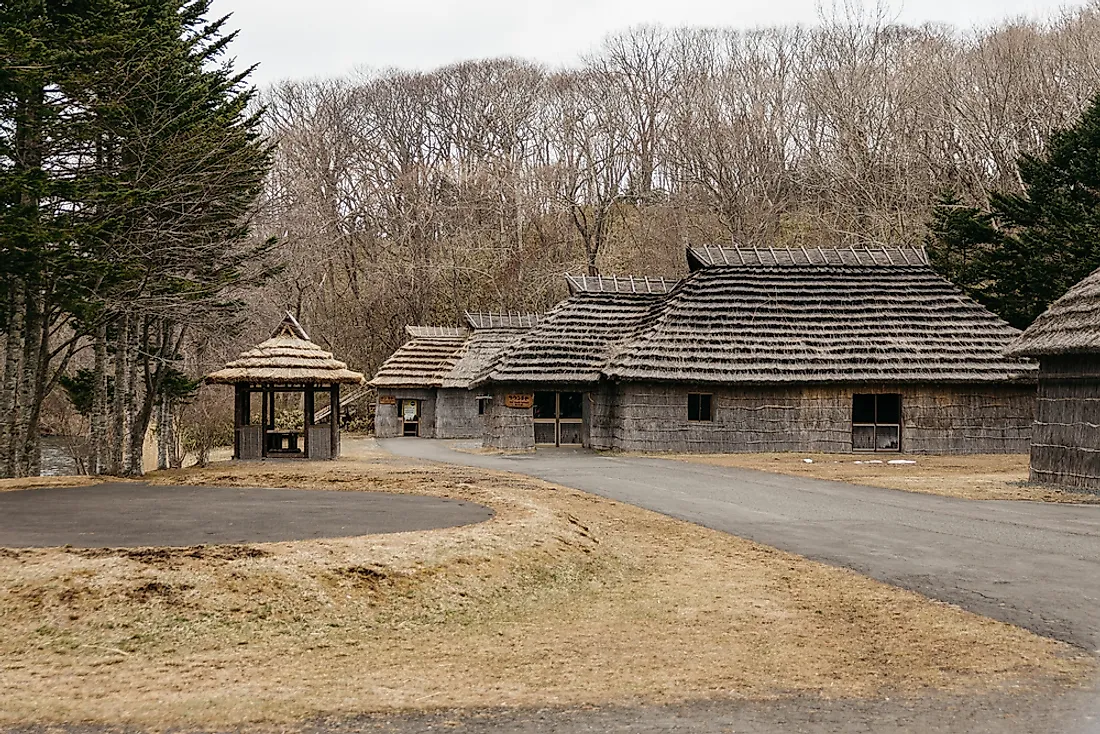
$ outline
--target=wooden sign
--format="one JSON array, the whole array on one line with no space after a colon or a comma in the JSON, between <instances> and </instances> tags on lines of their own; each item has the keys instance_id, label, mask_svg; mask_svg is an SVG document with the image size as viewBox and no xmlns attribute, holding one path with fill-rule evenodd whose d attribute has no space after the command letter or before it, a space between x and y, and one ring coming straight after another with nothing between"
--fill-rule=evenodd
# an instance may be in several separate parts
<instances>
[{"instance_id":1,"label":"wooden sign","mask_svg":"<svg viewBox=\"0 0 1100 734\"><path fill-rule=\"evenodd\" d=\"M382 395L384 396L379 396L378 401L378 405L396 405L396 397L391 395Z\"/></svg>"},{"instance_id":2,"label":"wooden sign","mask_svg":"<svg viewBox=\"0 0 1100 734\"><path fill-rule=\"evenodd\" d=\"M505 397L505 406L508 408L523 409L529 409L533 407L534 397L532 393L527 393L523 394L507 394Z\"/></svg>"}]
</instances>

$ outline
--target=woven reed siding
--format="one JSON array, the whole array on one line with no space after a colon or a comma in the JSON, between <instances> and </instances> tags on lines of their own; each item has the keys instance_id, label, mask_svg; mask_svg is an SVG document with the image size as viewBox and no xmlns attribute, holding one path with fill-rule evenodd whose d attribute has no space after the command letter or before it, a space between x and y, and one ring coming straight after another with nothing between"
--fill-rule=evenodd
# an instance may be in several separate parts
<instances>
[{"instance_id":1,"label":"woven reed siding","mask_svg":"<svg viewBox=\"0 0 1100 734\"><path fill-rule=\"evenodd\" d=\"M903 448L908 452L978 453L1025 452L1029 442L1033 388L989 385L977 390L963 387L864 385L851 386L710 388L701 386L634 383L620 386L615 400L611 447L627 451L730 452L814 451L846 453L851 451L851 404L853 392L902 392L904 417ZM712 423L687 421L687 393L706 392L714 395Z\"/></svg>"},{"instance_id":2,"label":"woven reed siding","mask_svg":"<svg viewBox=\"0 0 1100 734\"><path fill-rule=\"evenodd\" d=\"M534 447L534 426L532 410L508 408L504 405L506 395L517 391L514 387L496 386L492 392L492 397L487 406L485 420L486 431L484 442L485 447L507 450L529 449ZM520 389L526 392L526 387Z\"/></svg>"},{"instance_id":3,"label":"woven reed siding","mask_svg":"<svg viewBox=\"0 0 1100 734\"><path fill-rule=\"evenodd\" d=\"M309 454L308 458L318 460L326 460L332 458L332 451L331 430L329 424L322 424L320 425L314 425L309 427Z\"/></svg>"},{"instance_id":4,"label":"woven reed siding","mask_svg":"<svg viewBox=\"0 0 1100 734\"><path fill-rule=\"evenodd\" d=\"M989 453L1026 453L1029 449L1034 421L1036 389L1030 386L994 385L928 387L917 390L902 389L904 420L903 446L906 452L948 454Z\"/></svg>"},{"instance_id":5,"label":"woven reed siding","mask_svg":"<svg viewBox=\"0 0 1100 734\"><path fill-rule=\"evenodd\" d=\"M396 402L402 399L417 399L422 401L421 430L421 437L431 437L434 433L436 389L396 388L378 388L378 397L390 396L395 398L395 404L386 404L376 403L375 422L375 436L379 438L398 437L402 435L402 422L398 413Z\"/></svg>"},{"instance_id":6,"label":"woven reed siding","mask_svg":"<svg viewBox=\"0 0 1100 734\"><path fill-rule=\"evenodd\" d=\"M484 431L482 418L478 413L478 406L474 393L466 389L441 389L436 392L435 409L435 437L443 439L480 438Z\"/></svg>"},{"instance_id":7,"label":"woven reed siding","mask_svg":"<svg viewBox=\"0 0 1100 734\"><path fill-rule=\"evenodd\" d=\"M616 387L612 384L603 381L597 389L591 390L588 394L586 402L588 413L586 417L588 439L587 446L594 449L603 450L615 449L614 434L616 417L617 399Z\"/></svg>"},{"instance_id":8,"label":"woven reed siding","mask_svg":"<svg viewBox=\"0 0 1100 734\"><path fill-rule=\"evenodd\" d=\"M1062 357L1045 357L1041 363L1037 413L1031 452L1031 480L1069 487L1100 490L1100 353Z\"/></svg>"}]
</instances>

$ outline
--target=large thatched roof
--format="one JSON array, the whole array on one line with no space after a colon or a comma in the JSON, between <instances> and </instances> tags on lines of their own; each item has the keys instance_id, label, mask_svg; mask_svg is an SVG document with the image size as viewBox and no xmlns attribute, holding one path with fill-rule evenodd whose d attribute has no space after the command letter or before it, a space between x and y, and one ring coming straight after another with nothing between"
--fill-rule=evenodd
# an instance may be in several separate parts
<instances>
[{"instance_id":1,"label":"large thatched roof","mask_svg":"<svg viewBox=\"0 0 1100 734\"><path fill-rule=\"evenodd\" d=\"M460 356L470 332L463 328L428 326L406 326L406 332L411 338L383 363L369 384L377 387L438 388L443 379L453 368Z\"/></svg>"},{"instance_id":2,"label":"large thatched roof","mask_svg":"<svg viewBox=\"0 0 1100 734\"><path fill-rule=\"evenodd\" d=\"M1036 365L1002 355L1018 331L964 295L930 268L921 248L778 249L709 247L689 251L695 271L668 292L638 293L617 286L578 291L552 311L540 325L510 344L485 374L488 380L516 382L591 382L603 377L627 380L772 384L839 382L995 382L1034 381Z\"/></svg>"},{"instance_id":3,"label":"large thatched roof","mask_svg":"<svg viewBox=\"0 0 1100 734\"><path fill-rule=\"evenodd\" d=\"M575 293L549 312L541 324L512 342L482 379L506 382L590 382L597 379L617 345L631 337L653 307L664 296L663 292L649 293L587 290Z\"/></svg>"},{"instance_id":4,"label":"large thatched roof","mask_svg":"<svg viewBox=\"0 0 1100 734\"><path fill-rule=\"evenodd\" d=\"M206 382L227 384L242 383L283 385L292 384L363 384L364 376L360 373L348 370L346 364L333 358L332 354L313 343L294 317L289 312L269 339L242 354L223 368L207 376Z\"/></svg>"},{"instance_id":5,"label":"large thatched roof","mask_svg":"<svg viewBox=\"0 0 1100 734\"><path fill-rule=\"evenodd\" d=\"M776 254L777 266L767 259L758 264L707 267L696 271L665 299L642 333L622 346L603 372L614 379L767 384L841 382L965 382L1034 380L1035 365L1002 356L1005 347L1019 332L968 298L925 265L908 265L869 261L860 265L836 264L849 256L826 253L821 264L791 264L796 252Z\"/></svg>"},{"instance_id":6,"label":"large thatched roof","mask_svg":"<svg viewBox=\"0 0 1100 734\"><path fill-rule=\"evenodd\" d=\"M1048 308L1008 349L1010 355L1043 356L1089 353L1100 353L1100 268L1077 284Z\"/></svg>"}]
</instances>

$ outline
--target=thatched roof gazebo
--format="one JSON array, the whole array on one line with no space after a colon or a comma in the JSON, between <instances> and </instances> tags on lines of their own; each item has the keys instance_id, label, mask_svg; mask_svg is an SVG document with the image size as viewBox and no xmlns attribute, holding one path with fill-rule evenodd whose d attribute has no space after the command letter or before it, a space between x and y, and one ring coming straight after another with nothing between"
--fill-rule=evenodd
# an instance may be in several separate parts
<instances>
[{"instance_id":1,"label":"thatched roof gazebo","mask_svg":"<svg viewBox=\"0 0 1100 734\"><path fill-rule=\"evenodd\" d=\"M242 354L223 368L207 376L208 384L233 384L235 388L235 434L234 459L254 459L274 457L299 457L315 459L335 459L340 453L339 427L340 386L344 384L361 385L364 381L363 374L346 369L347 365L313 342L294 317L289 312L269 339ZM303 397L301 430L277 426L276 397L286 393L300 393ZM328 424L316 422L317 393L328 394ZM253 420L252 393L261 393L261 406L257 424Z\"/></svg>"},{"instance_id":2,"label":"thatched roof gazebo","mask_svg":"<svg viewBox=\"0 0 1100 734\"><path fill-rule=\"evenodd\" d=\"M1048 308L1008 349L1008 355L1032 357L1040 362L1037 409L1031 447L1031 479L1069 487L1100 490L1100 350L1100 268L1077 284Z\"/></svg>"}]
</instances>

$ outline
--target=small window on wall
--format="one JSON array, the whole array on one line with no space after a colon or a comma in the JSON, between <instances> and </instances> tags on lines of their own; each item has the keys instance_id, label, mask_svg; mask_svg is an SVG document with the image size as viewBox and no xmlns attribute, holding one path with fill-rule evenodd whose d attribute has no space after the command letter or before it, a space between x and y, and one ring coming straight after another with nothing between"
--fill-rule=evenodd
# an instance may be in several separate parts
<instances>
[{"instance_id":1,"label":"small window on wall","mask_svg":"<svg viewBox=\"0 0 1100 734\"><path fill-rule=\"evenodd\" d=\"M712 404L712 394L702 394L688 393L688 421L713 421Z\"/></svg>"},{"instance_id":2,"label":"small window on wall","mask_svg":"<svg viewBox=\"0 0 1100 734\"><path fill-rule=\"evenodd\" d=\"M854 451L884 451L895 452L900 451L901 407L901 394L854 394L852 406L852 446Z\"/></svg>"}]
</instances>

